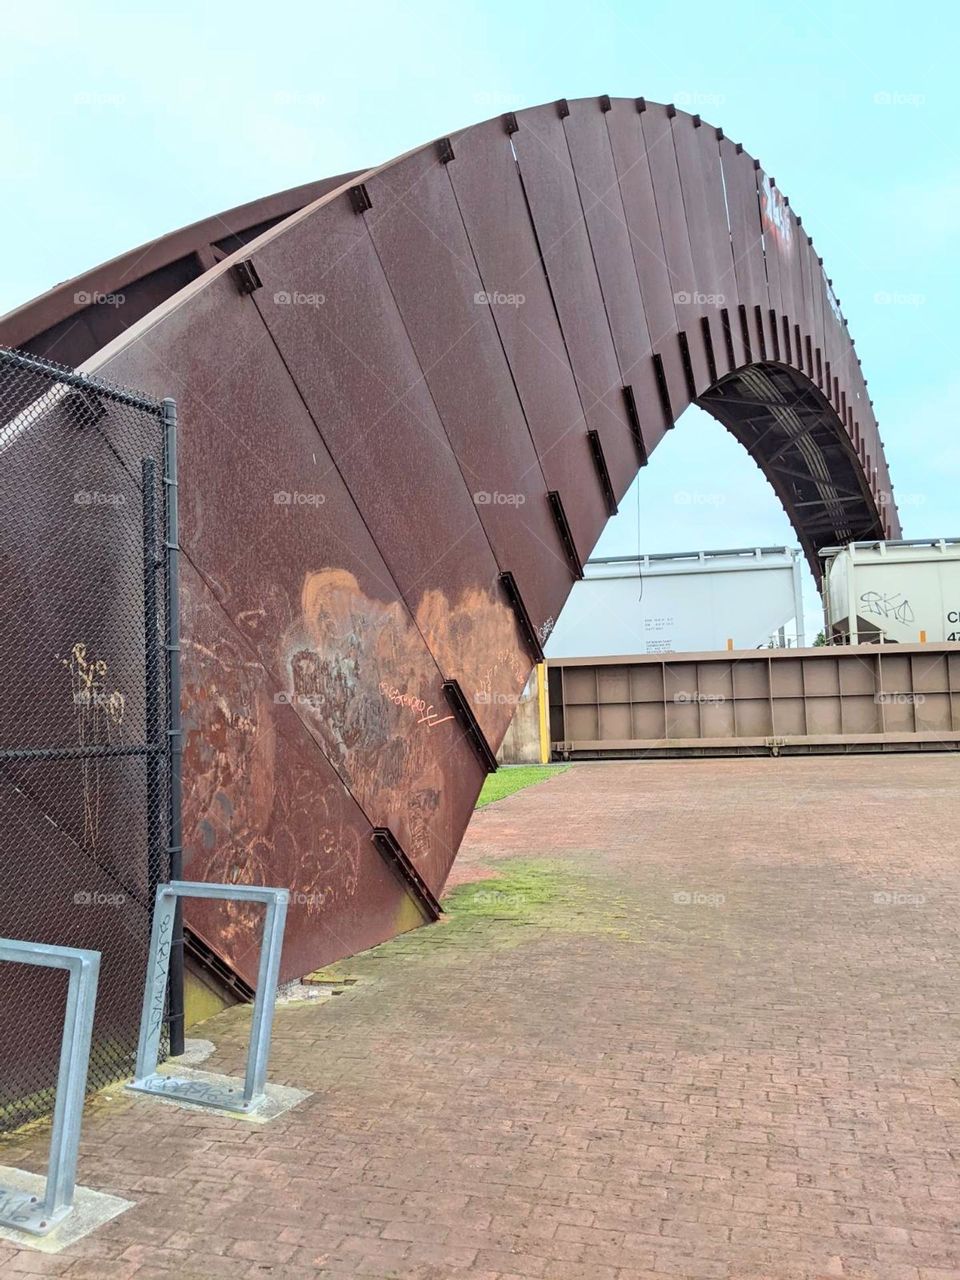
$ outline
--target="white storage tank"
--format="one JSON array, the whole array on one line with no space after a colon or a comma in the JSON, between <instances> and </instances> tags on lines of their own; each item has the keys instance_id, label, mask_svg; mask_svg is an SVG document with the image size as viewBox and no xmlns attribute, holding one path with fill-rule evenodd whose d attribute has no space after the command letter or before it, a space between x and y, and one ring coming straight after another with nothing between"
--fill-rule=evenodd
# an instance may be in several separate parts
<instances>
[{"instance_id":1,"label":"white storage tank","mask_svg":"<svg viewBox=\"0 0 960 1280\"><path fill-rule=\"evenodd\" d=\"M773 633L788 626L794 646L804 644L803 608L799 550L787 547L762 547L725 550L651 554L639 557L621 556L592 559L584 565L584 579L575 584L544 649L548 658L617 656L724 650L730 640L737 649L766 646Z\"/></svg>"},{"instance_id":2,"label":"white storage tank","mask_svg":"<svg viewBox=\"0 0 960 1280\"><path fill-rule=\"evenodd\" d=\"M875 643L960 642L960 538L923 541L857 542L844 547L825 548L819 553L824 560L824 596L828 635L837 643Z\"/></svg>"}]
</instances>

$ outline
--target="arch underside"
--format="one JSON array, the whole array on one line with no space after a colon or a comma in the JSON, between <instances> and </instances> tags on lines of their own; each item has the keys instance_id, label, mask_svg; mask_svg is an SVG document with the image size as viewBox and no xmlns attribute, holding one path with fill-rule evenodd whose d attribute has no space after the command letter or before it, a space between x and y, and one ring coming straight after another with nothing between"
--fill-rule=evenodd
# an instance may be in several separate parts
<instances>
[{"instance_id":1,"label":"arch underside","mask_svg":"<svg viewBox=\"0 0 960 1280\"><path fill-rule=\"evenodd\" d=\"M696 117L642 100L589 99L540 107L469 128L325 190L304 207L294 192L266 210L190 227L154 247L146 312L134 254L95 270L0 321L0 338L179 403L186 871L190 878L284 884L293 889L282 977L290 978L427 920L451 866L485 774L544 641L610 513L685 407L700 403L748 448L781 499L816 574L820 546L900 532L877 426L850 337L812 244L785 198L746 152ZM242 977L253 979L249 923L215 904L194 904L189 923ZM126 288L141 299L128 325L123 308L73 304L75 293L116 294ZM220 262L208 252L226 224L240 244ZM192 279L156 275L193 254Z\"/></svg>"},{"instance_id":2,"label":"arch underside","mask_svg":"<svg viewBox=\"0 0 960 1280\"><path fill-rule=\"evenodd\" d=\"M815 385L790 367L762 362L726 376L699 397L697 403L721 422L747 450L774 488L794 528L818 585L823 574L819 548L878 537L877 509L849 439L838 430L834 415Z\"/></svg>"}]
</instances>

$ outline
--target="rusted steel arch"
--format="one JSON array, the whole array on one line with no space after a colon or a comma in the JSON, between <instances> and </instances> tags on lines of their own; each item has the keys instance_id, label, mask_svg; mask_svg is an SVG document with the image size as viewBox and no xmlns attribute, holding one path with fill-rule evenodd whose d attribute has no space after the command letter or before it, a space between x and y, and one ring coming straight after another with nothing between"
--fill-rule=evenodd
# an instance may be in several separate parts
<instances>
[{"instance_id":1,"label":"rusted steel arch","mask_svg":"<svg viewBox=\"0 0 960 1280\"><path fill-rule=\"evenodd\" d=\"M289 216L358 175L354 172L303 185L242 205L166 234L59 285L0 318L0 344L27 351L74 367L82 363L150 311L220 261ZM121 305L112 302L121 296Z\"/></svg>"},{"instance_id":2,"label":"rusted steel arch","mask_svg":"<svg viewBox=\"0 0 960 1280\"><path fill-rule=\"evenodd\" d=\"M189 876L289 884L294 890L283 973L288 978L431 918L488 766L542 643L611 512L662 437L691 402L703 404L743 442L779 494L816 572L819 545L900 532L877 427L852 343L813 246L773 179L716 128L664 105L603 97L534 108L469 128L365 173L292 214L168 298L86 362L114 381L178 397L181 425L186 840ZM246 979L251 977L250 921L206 904L190 922Z\"/></svg>"}]
</instances>

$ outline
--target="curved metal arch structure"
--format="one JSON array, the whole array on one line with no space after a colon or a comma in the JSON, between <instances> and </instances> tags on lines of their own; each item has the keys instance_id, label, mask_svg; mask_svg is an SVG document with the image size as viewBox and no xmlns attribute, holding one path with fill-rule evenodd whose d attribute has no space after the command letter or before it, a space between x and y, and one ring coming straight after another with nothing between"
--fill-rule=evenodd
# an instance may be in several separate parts
<instances>
[{"instance_id":1,"label":"curved metal arch structure","mask_svg":"<svg viewBox=\"0 0 960 1280\"><path fill-rule=\"evenodd\" d=\"M489 765L545 638L610 514L655 447L691 402L708 409L743 443L777 492L817 575L820 546L900 534L882 444L853 343L812 242L772 177L719 129L667 105L603 97L537 107L465 129L377 168L211 219L55 290L2 321L0 338L178 401L181 425L186 863L190 878L290 885L293 889L282 977L289 978L430 919ZM246 918L204 903L189 922L245 979L254 953ZM105 295L126 289L140 299L136 315L90 302L69 328L73 294ZM193 255L189 282L169 268Z\"/></svg>"}]
</instances>

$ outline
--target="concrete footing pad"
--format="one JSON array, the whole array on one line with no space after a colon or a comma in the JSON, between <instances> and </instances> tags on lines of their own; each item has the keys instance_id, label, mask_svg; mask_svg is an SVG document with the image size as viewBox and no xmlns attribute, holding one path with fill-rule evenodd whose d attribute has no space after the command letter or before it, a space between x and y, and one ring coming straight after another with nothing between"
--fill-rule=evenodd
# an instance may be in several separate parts
<instances>
[{"instance_id":1,"label":"concrete footing pad","mask_svg":"<svg viewBox=\"0 0 960 1280\"><path fill-rule=\"evenodd\" d=\"M270 1122L311 1096L310 1092L291 1087L267 1083L265 1087L265 1097L256 1107L244 1112L216 1105L214 1100L229 1093L238 1096L242 1095L243 1080L236 1078L183 1066L181 1057L176 1062L162 1065L151 1079L151 1089L147 1091L127 1086L135 1095L145 1099L153 1099L187 1109L226 1116L261 1124ZM169 1093L161 1092L169 1081Z\"/></svg>"},{"instance_id":2,"label":"concrete footing pad","mask_svg":"<svg viewBox=\"0 0 960 1280\"><path fill-rule=\"evenodd\" d=\"M64 1220L46 1235L42 1236L0 1225L0 1240L54 1255L80 1240L105 1223L132 1207L134 1202L77 1185L75 1192L73 1209ZM5 1166L0 1166L0 1186L9 1191L22 1192L43 1197L46 1181L44 1176Z\"/></svg>"}]
</instances>

